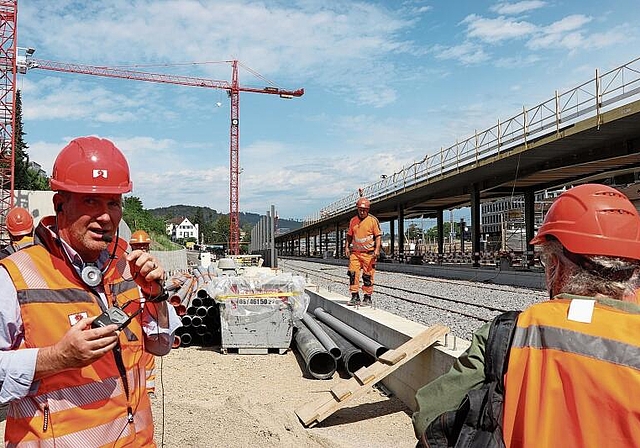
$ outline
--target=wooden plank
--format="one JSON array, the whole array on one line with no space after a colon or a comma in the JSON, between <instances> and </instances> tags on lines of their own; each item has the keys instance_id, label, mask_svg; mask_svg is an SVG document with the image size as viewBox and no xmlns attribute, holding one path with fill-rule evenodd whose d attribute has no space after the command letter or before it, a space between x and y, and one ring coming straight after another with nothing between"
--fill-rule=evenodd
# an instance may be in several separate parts
<instances>
[{"instance_id":1,"label":"wooden plank","mask_svg":"<svg viewBox=\"0 0 640 448\"><path fill-rule=\"evenodd\" d=\"M394 365L405 357L406 357L406 353L402 351L396 350L390 350L382 354L378 359L380 361L386 364L390 365Z\"/></svg>"},{"instance_id":2,"label":"wooden plank","mask_svg":"<svg viewBox=\"0 0 640 448\"><path fill-rule=\"evenodd\" d=\"M359 369L353 377L340 383L329 391L324 392L322 397L306 404L295 410L296 414L305 427L317 423L325 419L343 406L345 402L368 393L372 385L378 382L418 355L444 335L450 331L448 327L441 325L434 325L397 348L389 359L396 361L391 365L381 361L377 361L369 367Z\"/></svg>"}]
</instances>

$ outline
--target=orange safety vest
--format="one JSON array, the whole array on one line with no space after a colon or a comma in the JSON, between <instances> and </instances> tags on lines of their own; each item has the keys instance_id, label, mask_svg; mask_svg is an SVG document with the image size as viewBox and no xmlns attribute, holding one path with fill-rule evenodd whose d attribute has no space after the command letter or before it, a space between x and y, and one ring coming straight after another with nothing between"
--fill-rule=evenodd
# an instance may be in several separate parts
<instances>
[{"instance_id":1,"label":"orange safety vest","mask_svg":"<svg viewBox=\"0 0 640 448\"><path fill-rule=\"evenodd\" d=\"M86 367L68 370L40 379L35 394L10 402L6 422L5 439L7 446L33 447L46 446L69 447L89 447L154 446L151 406L145 387L145 368L139 363L143 352L143 335L139 315L120 334L119 351L114 350ZM93 316L102 313L99 296L82 283L74 269L63 257L57 244L45 227L37 229L40 243L16 253L0 262L7 270L15 285L24 327L24 340L20 348L48 347L62 338L72 324L84 316ZM119 239L115 258L104 275L103 282L106 296L110 301L121 305L128 301L140 299L140 292L132 278L122 248L128 246L124 240ZM134 302L124 310L131 315L139 306L139 302Z\"/></svg>"},{"instance_id":2,"label":"orange safety vest","mask_svg":"<svg viewBox=\"0 0 640 448\"><path fill-rule=\"evenodd\" d=\"M640 439L640 315L596 302L590 324L567 319L572 299L562 298L534 305L520 314L510 352L507 372L505 376L505 394L503 424L504 441L507 447L622 447L637 446Z\"/></svg>"},{"instance_id":3,"label":"orange safety vest","mask_svg":"<svg viewBox=\"0 0 640 448\"><path fill-rule=\"evenodd\" d=\"M370 252L375 250L375 238L381 236L381 231L378 219L369 214L366 218L362 220L357 216L353 217L350 221L347 235L352 237L352 252Z\"/></svg>"}]
</instances>

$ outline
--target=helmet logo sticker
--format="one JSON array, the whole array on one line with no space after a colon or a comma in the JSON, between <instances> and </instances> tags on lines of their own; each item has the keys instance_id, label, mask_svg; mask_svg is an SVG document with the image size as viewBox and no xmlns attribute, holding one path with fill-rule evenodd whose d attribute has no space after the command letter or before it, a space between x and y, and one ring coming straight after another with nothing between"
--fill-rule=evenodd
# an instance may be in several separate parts
<instances>
[{"instance_id":1,"label":"helmet logo sticker","mask_svg":"<svg viewBox=\"0 0 640 448\"><path fill-rule=\"evenodd\" d=\"M92 174L93 178L96 178L101 177L107 179L108 177L108 170L104 169L94 169Z\"/></svg>"}]
</instances>

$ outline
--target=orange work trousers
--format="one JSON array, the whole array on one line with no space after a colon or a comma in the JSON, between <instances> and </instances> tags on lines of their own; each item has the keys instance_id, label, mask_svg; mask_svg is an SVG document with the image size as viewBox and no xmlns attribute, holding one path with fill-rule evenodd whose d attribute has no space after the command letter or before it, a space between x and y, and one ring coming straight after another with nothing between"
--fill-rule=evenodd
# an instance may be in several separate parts
<instances>
[{"instance_id":1,"label":"orange work trousers","mask_svg":"<svg viewBox=\"0 0 640 448\"><path fill-rule=\"evenodd\" d=\"M362 269L362 277L363 281L362 290L364 294L371 295L373 291L374 277L375 272L376 258L372 253L362 252L351 252L349 260L349 265L348 269L350 273L350 282L349 289L350 293L357 293L360 288L360 272Z\"/></svg>"}]
</instances>

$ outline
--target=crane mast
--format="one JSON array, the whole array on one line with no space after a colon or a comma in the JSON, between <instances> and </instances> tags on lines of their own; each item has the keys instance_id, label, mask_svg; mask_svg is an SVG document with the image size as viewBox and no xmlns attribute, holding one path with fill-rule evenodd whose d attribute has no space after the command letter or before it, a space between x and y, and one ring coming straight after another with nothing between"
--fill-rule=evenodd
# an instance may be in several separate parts
<instances>
[{"instance_id":1,"label":"crane mast","mask_svg":"<svg viewBox=\"0 0 640 448\"><path fill-rule=\"evenodd\" d=\"M18 57L18 70L22 73L34 68L60 72L73 73L150 82L181 85L194 87L220 89L228 91L231 103L230 112L230 158L229 219L230 223L229 232L229 253L238 255L240 248L239 197L239 92L261 93L275 95L285 98L301 97L304 93L304 89L288 90L272 86L260 88L240 86L238 78L238 60L224 61L232 65L232 79L231 84L227 81L176 75L152 73L135 70L69 63L35 59L30 57L33 53L33 49L27 49L26 56Z\"/></svg>"},{"instance_id":2,"label":"crane mast","mask_svg":"<svg viewBox=\"0 0 640 448\"><path fill-rule=\"evenodd\" d=\"M0 238L4 244L10 240L6 228L6 217L9 210L14 205L15 153L15 112L17 69L16 47L17 41L17 0L11 1L0 1L0 113Z\"/></svg>"}]
</instances>

